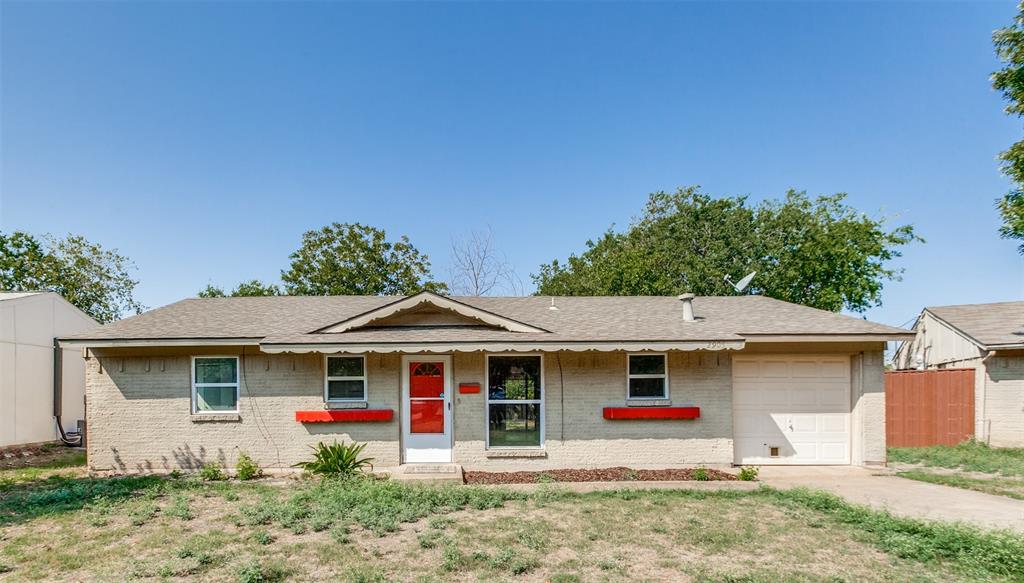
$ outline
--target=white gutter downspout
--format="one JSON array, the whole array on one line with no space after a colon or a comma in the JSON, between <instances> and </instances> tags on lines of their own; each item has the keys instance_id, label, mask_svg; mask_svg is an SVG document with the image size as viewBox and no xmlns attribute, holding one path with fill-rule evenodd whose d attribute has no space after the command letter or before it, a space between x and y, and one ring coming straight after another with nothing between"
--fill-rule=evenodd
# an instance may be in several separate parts
<instances>
[{"instance_id":1,"label":"white gutter downspout","mask_svg":"<svg viewBox=\"0 0 1024 583\"><path fill-rule=\"evenodd\" d=\"M982 439L987 445L990 444L990 432L991 422L987 415L987 382L986 382L988 362L987 361L995 355L996 351L989 351L981 360L982 367L976 368L976 385L979 381L978 377L980 373L980 382L981 418ZM975 386L977 392L980 388Z\"/></svg>"}]
</instances>

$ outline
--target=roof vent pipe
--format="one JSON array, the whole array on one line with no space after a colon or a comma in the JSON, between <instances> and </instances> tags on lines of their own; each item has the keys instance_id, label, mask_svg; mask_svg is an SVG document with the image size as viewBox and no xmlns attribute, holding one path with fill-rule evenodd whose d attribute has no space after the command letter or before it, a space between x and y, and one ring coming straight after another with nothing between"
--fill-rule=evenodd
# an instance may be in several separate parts
<instances>
[{"instance_id":1,"label":"roof vent pipe","mask_svg":"<svg viewBox=\"0 0 1024 583\"><path fill-rule=\"evenodd\" d=\"M678 296L678 299L683 302L683 321L690 322L694 321L693 302L695 295L691 293L685 293Z\"/></svg>"}]
</instances>

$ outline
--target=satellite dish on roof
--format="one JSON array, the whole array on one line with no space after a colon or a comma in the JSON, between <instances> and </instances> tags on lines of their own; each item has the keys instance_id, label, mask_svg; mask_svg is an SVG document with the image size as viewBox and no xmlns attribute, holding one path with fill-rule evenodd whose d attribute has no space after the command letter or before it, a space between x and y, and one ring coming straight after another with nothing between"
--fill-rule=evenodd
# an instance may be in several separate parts
<instances>
[{"instance_id":1,"label":"satellite dish on roof","mask_svg":"<svg viewBox=\"0 0 1024 583\"><path fill-rule=\"evenodd\" d=\"M737 293L742 293L749 285L757 273L758 272L754 271L744 277L737 282L733 282L728 274L723 279L735 289Z\"/></svg>"}]
</instances>

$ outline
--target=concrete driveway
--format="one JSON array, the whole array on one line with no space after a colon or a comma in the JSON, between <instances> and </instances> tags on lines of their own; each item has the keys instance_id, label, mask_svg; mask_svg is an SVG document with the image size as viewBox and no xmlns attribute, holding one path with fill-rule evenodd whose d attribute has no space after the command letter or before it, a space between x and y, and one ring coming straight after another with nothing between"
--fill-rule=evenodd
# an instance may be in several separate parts
<instances>
[{"instance_id":1,"label":"concrete driveway","mask_svg":"<svg viewBox=\"0 0 1024 583\"><path fill-rule=\"evenodd\" d=\"M911 480L895 476L893 472L884 468L837 467L764 466L760 468L759 479L767 485L781 489L801 486L835 493L850 502L887 510L895 515L917 518L950 521L960 521L986 527L1006 528L1024 533L1024 501L961 489Z\"/></svg>"}]
</instances>

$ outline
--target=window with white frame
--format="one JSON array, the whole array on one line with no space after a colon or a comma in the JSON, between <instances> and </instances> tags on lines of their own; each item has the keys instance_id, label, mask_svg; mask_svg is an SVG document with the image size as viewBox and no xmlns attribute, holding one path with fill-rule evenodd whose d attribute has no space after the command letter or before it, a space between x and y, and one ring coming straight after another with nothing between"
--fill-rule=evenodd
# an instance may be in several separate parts
<instances>
[{"instance_id":1,"label":"window with white frame","mask_svg":"<svg viewBox=\"0 0 1024 583\"><path fill-rule=\"evenodd\" d=\"M628 359L627 384L627 399L667 399L669 395L668 388L667 361L666 354L629 354Z\"/></svg>"},{"instance_id":2,"label":"window with white frame","mask_svg":"<svg viewBox=\"0 0 1024 583\"><path fill-rule=\"evenodd\" d=\"M325 388L325 400L329 402L350 401L365 401L367 397L367 385L365 369L365 356L327 356Z\"/></svg>"},{"instance_id":3,"label":"window with white frame","mask_svg":"<svg viewBox=\"0 0 1024 583\"><path fill-rule=\"evenodd\" d=\"M239 397L239 357L230 356L228 357L194 357L192 376L193 381L192 400L193 413L201 414L212 413L237 412Z\"/></svg>"},{"instance_id":4,"label":"window with white frame","mask_svg":"<svg viewBox=\"0 0 1024 583\"><path fill-rule=\"evenodd\" d=\"M538 355L488 355L487 360L487 391L488 447L540 447L543 442L543 384L542 357Z\"/></svg>"}]
</instances>

